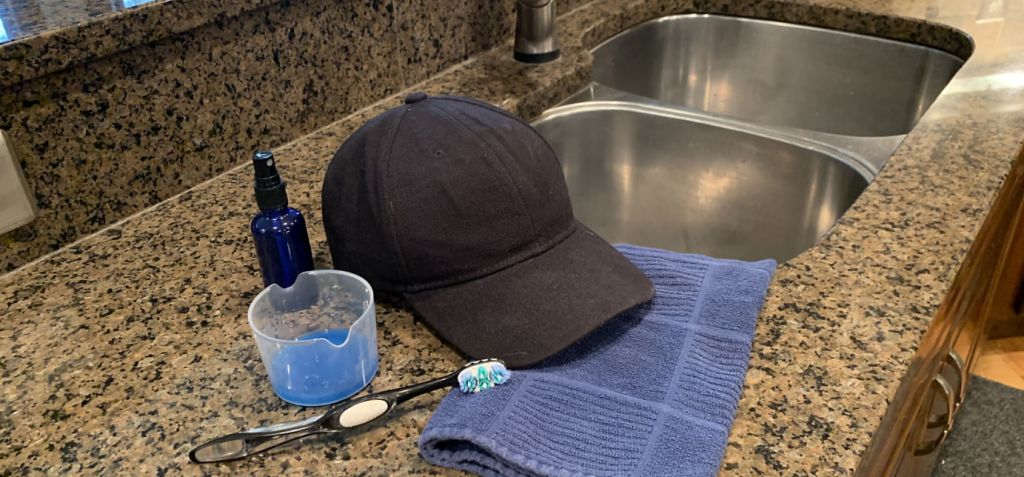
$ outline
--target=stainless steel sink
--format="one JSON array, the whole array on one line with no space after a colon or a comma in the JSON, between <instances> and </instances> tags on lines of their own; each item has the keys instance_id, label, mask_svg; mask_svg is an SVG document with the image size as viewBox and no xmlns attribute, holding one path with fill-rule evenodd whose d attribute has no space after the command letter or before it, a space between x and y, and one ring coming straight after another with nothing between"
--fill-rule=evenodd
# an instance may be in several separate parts
<instances>
[{"instance_id":1,"label":"stainless steel sink","mask_svg":"<svg viewBox=\"0 0 1024 477\"><path fill-rule=\"evenodd\" d=\"M607 240L738 259L789 259L813 245L854 201L870 181L870 173L854 159L793 138L739 127L728 122L647 105L613 102L591 102L550 109L533 125L549 142L562 163L576 216Z\"/></svg>"},{"instance_id":2,"label":"stainless steel sink","mask_svg":"<svg viewBox=\"0 0 1024 477\"><path fill-rule=\"evenodd\" d=\"M851 33L769 21L724 16L691 14L666 17L636 26L601 44L594 51L593 79L597 83L626 92L697 110L769 126L790 127L850 136L891 136L907 134L963 64L962 59L932 48Z\"/></svg>"},{"instance_id":3,"label":"stainless steel sink","mask_svg":"<svg viewBox=\"0 0 1024 477\"><path fill-rule=\"evenodd\" d=\"M837 223L964 62L960 58L930 48L861 35L755 19L697 14L666 17L636 26L604 42L594 50L593 83L539 117L533 126L549 141L562 163L577 217L608 240L730 258L788 260L814 245Z\"/></svg>"}]
</instances>

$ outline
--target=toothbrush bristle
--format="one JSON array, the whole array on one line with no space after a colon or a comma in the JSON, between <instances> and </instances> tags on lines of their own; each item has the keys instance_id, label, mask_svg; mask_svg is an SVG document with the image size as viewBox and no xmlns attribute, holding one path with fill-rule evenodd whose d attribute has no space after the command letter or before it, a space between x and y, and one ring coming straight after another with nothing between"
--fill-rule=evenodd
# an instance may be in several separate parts
<instances>
[{"instance_id":1,"label":"toothbrush bristle","mask_svg":"<svg viewBox=\"0 0 1024 477\"><path fill-rule=\"evenodd\" d=\"M460 390L464 393L475 393L492 388L497 385L507 382L511 374L504 364L498 361L488 361L468 367L460 372L458 378Z\"/></svg>"}]
</instances>

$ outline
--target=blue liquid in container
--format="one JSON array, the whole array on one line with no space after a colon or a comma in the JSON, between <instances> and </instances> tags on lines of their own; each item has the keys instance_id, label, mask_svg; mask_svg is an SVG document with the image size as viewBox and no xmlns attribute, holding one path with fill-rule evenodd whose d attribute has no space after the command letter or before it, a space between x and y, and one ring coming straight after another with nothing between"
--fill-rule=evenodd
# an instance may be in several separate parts
<instances>
[{"instance_id":1,"label":"blue liquid in container","mask_svg":"<svg viewBox=\"0 0 1024 477\"><path fill-rule=\"evenodd\" d=\"M270 372L273 389L281 398L290 403L305 406L320 406L340 401L358 392L369 383L369 379L364 380L364 375L371 379L376 373L378 364L375 359L366 359L376 353L375 345L368 336L356 333L344 348L338 348L349 336L349 329L332 329L303 335L297 339L303 341L325 338L332 346L322 341L285 347L273 358ZM373 366L368 370L363 368Z\"/></svg>"}]
</instances>

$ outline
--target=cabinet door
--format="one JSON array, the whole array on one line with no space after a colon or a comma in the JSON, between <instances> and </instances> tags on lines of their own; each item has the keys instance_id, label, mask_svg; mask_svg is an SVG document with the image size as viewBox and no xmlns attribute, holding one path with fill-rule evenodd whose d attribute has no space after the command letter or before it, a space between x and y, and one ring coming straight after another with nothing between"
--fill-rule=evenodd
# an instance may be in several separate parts
<instances>
[{"instance_id":1,"label":"cabinet door","mask_svg":"<svg viewBox=\"0 0 1024 477\"><path fill-rule=\"evenodd\" d=\"M952 418L966 391L965 379L987 335L989 323L1016 312L1014 305L1024 300L1018 293L1024 268L1024 171L1024 154L1016 160L944 299L910 364L907 373L896 393L856 472L858 477L870 477L895 475L928 476L935 462L937 447L948 428L946 417Z\"/></svg>"},{"instance_id":2,"label":"cabinet door","mask_svg":"<svg viewBox=\"0 0 1024 477\"><path fill-rule=\"evenodd\" d=\"M1024 219L1020 211L1013 226L1013 233L1009 250L1003 260L1003 269L998 278L994 292L991 310L991 324L988 335L992 338L999 338L1019 336L1024 336Z\"/></svg>"},{"instance_id":3,"label":"cabinet door","mask_svg":"<svg viewBox=\"0 0 1024 477\"><path fill-rule=\"evenodd\" d=\"M965 398L970 370L979 355L993 323L1005 323L1021 319L1018 304L1024 300L1020 295L1024 270L1024 170L1018 163L1006 180L1005 185L972 249L978 252L969 257L961 271L967 278L964 287L973 291L973 299L965 300L963 305L953 307L956 311L950 314L952 324L949 331L954 337L942 364L926 390L923 404L914 417L909 439L904 446L903 456L895 474L899 476L930 476L937 461L940 446L955 424L955 416Z\"/></svg>"}]
</instances>

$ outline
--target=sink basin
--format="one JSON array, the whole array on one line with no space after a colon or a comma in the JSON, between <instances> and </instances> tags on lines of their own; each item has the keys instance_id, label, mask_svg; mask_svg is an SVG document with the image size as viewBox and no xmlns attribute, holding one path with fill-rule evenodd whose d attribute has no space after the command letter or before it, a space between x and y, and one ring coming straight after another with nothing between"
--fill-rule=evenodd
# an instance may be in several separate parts
<instances>
[{"instance_id":1,"label":"sink basin","mask_svg":"<svg viewBox=\"0 0 1024 477\"><path fill-rule=\"evenodd\" d=\"M764 125L796 128L849 136L892 136L907 134L963 64L960 58L932 48L856 34L783 23L716 15L693 14L665 17L636 26L601 44L594 50L593 81L618 90L695 110Z\"/></svg>"},{"instance_id":2,"label":"sink basin","mask_svg":"<svg viewBox=\"0 0 1024 477\"><path fill-rule=\"evenodd\" d=\"M736 259L774 258L783 262L810 247L829 230L869 183L870 175L858 162L835 151L766 130L741 128L727 121L644 104L596 101L552 108L534 123L534 127L550 143L561 162L577 217L607 240Z\"/></svg>"},{"instance_id":3,"label":"sink basin","mask_svg":"<svg viewBox=\"0 0 1024 477\"><path fill-rule=\"evenodd\" d=\"M561 161L577 218L608 240L736 259L774 258L781 262L800 254L826 235L865 188L962 65L962 59L932 48L862 35L770 21L706 14L689 14L660 18L629 29L594 48L592 83L540 117L533 125L548 141Z\"/></svg>"}]
</instances>

